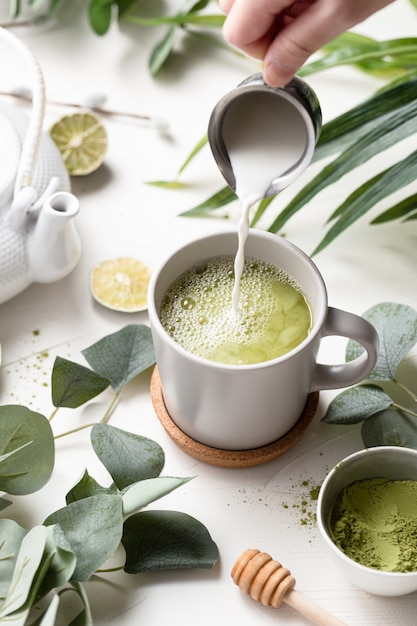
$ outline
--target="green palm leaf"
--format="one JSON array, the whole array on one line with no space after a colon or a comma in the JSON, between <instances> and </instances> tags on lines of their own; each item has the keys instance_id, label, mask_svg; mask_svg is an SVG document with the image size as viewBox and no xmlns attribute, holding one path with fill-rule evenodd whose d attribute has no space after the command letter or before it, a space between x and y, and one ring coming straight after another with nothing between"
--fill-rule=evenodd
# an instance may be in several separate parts
<instances>
[{"instance_id":1,"label":"green palm leaf","mask_svg":"<svg viewBox=\"0 0 417 626\"><path fill-rule=\"evenodd\" d=\"M388 148L417 131L417 99L412 102L393 112L388 116L384 115L375 124L373 128L352 145L347 148L342 154L325 167L320 174L304 187L301 191L285 208L274 221L268 229L272 232L276 232L284 225L286 221L324 188L340 179L344 175L367 161L373 156ZM387 187L386 191L388 196L391 192Z\"/></svg>"},{"instance_id":2,"label":"green palm leaf","mask_svg":"<svg viewBox=\"0 0 417 626\"><path fill-rule=\"evenodd\" d=\"M363 215L378 202L411 182L415 180L415 176L417 165L417 151L415 151L400 162L380 173L353 192L342 205L340 205L331 218L339 217L337 221L328 232L312 254L314 255L321 251L349 226Z\"/></svg>"},{"instance_id":3,"label":"green palm leaf","mask_svg":"<svg viewBox=\"0 0 417 626\"><path fill-rule=\"evenodd\" d=\"M213 210L220 208L233 201L236 200L236 194L228 187L224 187L218 192L213 195L204 202L193 208L180 214L181 216L194 217L200 216L207 215Z\"/></svg>"},{"instance_id":4,"label":"green palm leaf","mask_svg":"<svg viewBox=\"0 0 417 626\"><path fill-rule=\"evenodd\" d=\"M336 45L319 60L309 63L300 69L299 75L304 77L322 70L344 65L355 65L362 69L367 69L374 73L377 69L382 75L385 69L392 70L411 69L415 66L417 58L417 38L403 38L384 41L378 41L365 38L359 43L348 45Z\"/></svg>"},{"instance_id":5,"label":"green palm leaf","mask_svg":"<svg viewBox=\"0 0 417 626\"><path fill-rule=\"evenodd\" d=\"M410 220L417 219L417 194L414 194L400 202L392 207L381 214L370 223L374 224L378 224L393 220L400 219L406 216L406 220ZM412 213L412 216L407 214Z\"/></svg>"},{"instance_id":6,"label":"green palm leaf","mask_svg":"<svg viewBox=\"0 0 417 626\"><path fill-rule=\"evenodd\" d=\"M315 151L314 162L341 150L345 146L355 141L357 137L371 130L373 126L382 122L385 116L408 104L412 100L416 98L417 90L417 76L413 75L406 83L396 81L374 95L370 98L330 121L324 125Z\"/></svg>"}]
</instances>

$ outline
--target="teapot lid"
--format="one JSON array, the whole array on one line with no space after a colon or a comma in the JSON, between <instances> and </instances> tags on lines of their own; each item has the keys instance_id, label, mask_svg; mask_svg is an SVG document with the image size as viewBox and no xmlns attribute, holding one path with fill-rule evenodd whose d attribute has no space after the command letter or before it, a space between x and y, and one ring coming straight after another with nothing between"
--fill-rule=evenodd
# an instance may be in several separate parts
<instances>
[{"instance_id":1,"label":"teapot lid","mask_svg":"<svg viewBox=\"0 0 417 626\"><path fill-rule=\"evenodd\" d=\"M0 209L7 201L11 202L13 194L13 190L18 169L21 153L21 146L19 136L16 130L8 117L0 110L0 135L1 139L0 146Z\"/></svg>"}]
</instances>

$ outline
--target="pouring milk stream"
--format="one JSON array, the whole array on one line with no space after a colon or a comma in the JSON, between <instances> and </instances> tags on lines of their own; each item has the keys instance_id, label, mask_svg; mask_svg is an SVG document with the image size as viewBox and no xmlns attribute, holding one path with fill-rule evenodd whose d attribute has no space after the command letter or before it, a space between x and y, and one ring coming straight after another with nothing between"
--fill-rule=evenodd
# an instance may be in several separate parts
<instances>
[{"instance_id":1,"label":"pouring milk stream","mask_svg":"<svg viewBox=\"0 0 417 626\"><path fill-rule=\"evenodd\" d=\"M240 298L240 284L245 258L245 244L249 231L251 209L256 203L269 195L273 195L293 182L307 166L311 159L321 126L321 112L315 95L303 80L296 78L285 88L274 89L265 84L259 74L249 79L219 102L213 112L209 126L209 141L215 158L226 180L235 191L241 203L241 214L238 226L238 247L234 263L235 280L232 298L232 312L236 317Z\"/></svg>"}]
</instances>

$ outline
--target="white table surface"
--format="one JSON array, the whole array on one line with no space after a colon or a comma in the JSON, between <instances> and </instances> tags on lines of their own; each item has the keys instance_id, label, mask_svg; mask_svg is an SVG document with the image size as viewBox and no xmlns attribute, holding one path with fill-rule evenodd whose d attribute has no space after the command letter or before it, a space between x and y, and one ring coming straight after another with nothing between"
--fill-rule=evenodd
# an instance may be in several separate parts
<instances>
[{"instance_id":1,"label":"white table surface","mask_svg":"<svg viewBox=\"0 0 417 626\"><path fill-rule=\"evenodd\" d=\"M207 148L196 158L181 178L189 184L184 190L165 190L143 185L144 181L174 178L180 164L205 131L209 115L218 98L258 68L255 64L186 40L183 47L156 80L147 71L147 55L163 31L114 26L103 39L93 35L86 23L85 12L72 11L75 0L65 6L58 24L43 32L18 31L40 62L45 74L48 97L53 100L83 102L93 94L106 93L109 108L148 114L168 120L169 136L141 123L104 118L110 145L104 166L88 177L73 179L73 189L82 206L77 221L83 248L81 261L69 277L51 285L32 285L23 293L0 306L0 338L4 358L0 374L1 404L23 404L48 416L51 412L50 373L56 355L84 363L80 350L129 323L147 323L147 313L129 315L110 311L93 302L87 282L91 268L102 260L119 256L135 256L155 266L174 248L202 234L223 229L223 219L190 219L177 216L218 190L224 183ZM174 621L184 626L235 623L241 626L283 623L294 626L309 623L289 608L269 609L242 595L229 578L231 567L242 551L252 546L268 552L287 566L297 580L297 589L352 626L385 625L410 626L416 624L417 594L393 599L371 596L347 582L331 560L314 524L315 503L309 497L309 489L321 483L329 469L342 458L362 446L358 427L325 426L320 420L332 395L328 391L321 394L319 411L303 437L289 452L268 464L252 469L222 469L203 464L186 455L173 443L156 418L149 393L150 372L134 380L123 393L110 424L152 438L162 445L166 455L165 475L196 476L194 480L156 503L154 508L168 508L192 514L205 524L219 547L220 560L212 570L157 573L145 575L110 574L86 584L96 625L167 624ZM415 268L417 264L416 223L369 226L368 215L314 259L327 282L330 304L359 314L381 301L393 301L417 307ZM99 481L103 472L89 447L88 430L57 441L56 467L49 483L34 496L13 497L14 505L3 513L28 528L43 521L48 514L64 505L64 496L86 467ZM324 122L373 93L378 83L352 69L337 69L309 78L322 104ZM310 253L325 232L324 220L358 180L356 173L321 194L286 225L286 237ZM379 38L416 35L417 13L405 0L399 0L362 24L357 31ZM61 409L53 424L56 433L103 416L109 397L106 392L88 406L75 411ZM2 49L1 90L26 83L20 67L12 54ZM330 339L323 351L326 358L342 361L344 345ZM48 105L46 127L65 111ZM363 169L369 178L381 160L377 158ZM272 221L278 206L273 205L265 225ZM284 200L293 194L297 185L283 193ZM301 512L306 499L307 513Z\"/></svg>"}]
</instances>

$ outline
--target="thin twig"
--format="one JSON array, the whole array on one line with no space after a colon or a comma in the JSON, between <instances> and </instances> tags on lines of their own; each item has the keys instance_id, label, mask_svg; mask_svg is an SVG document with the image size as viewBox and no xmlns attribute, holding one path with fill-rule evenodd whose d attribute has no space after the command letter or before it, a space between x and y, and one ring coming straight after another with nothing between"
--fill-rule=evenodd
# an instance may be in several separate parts
<instances>
[{"instance_id":1,"label":"thin twig","mask_svg":"<svg viewBox=\"0 0 417 626\"><path fill-rule=\"evenodd\" d=\"M62 102L48 99L47 104L58 107L62 107L93 110L103 115L120 117L140 120L151 123L154 122L158 126L165 124L162 120L146 115L139 114L132 112L119 111L100 107L101 106L88 105L72 102ZM19 99L32 104L32 97L24 93L19 93L0 91L0 95Z\"/></svg>"}]
</instances>

